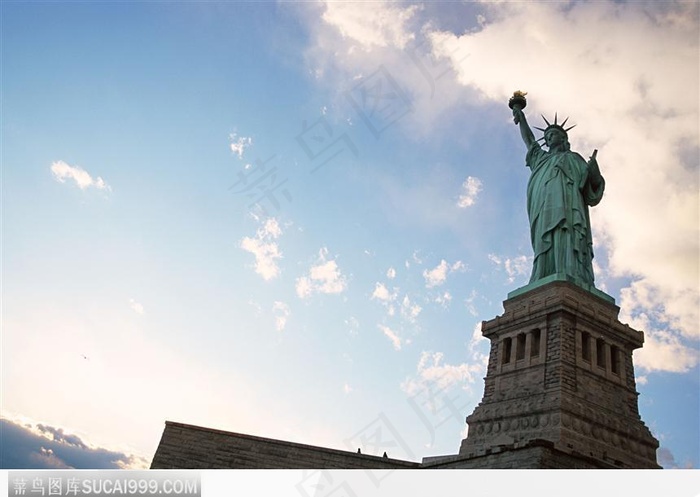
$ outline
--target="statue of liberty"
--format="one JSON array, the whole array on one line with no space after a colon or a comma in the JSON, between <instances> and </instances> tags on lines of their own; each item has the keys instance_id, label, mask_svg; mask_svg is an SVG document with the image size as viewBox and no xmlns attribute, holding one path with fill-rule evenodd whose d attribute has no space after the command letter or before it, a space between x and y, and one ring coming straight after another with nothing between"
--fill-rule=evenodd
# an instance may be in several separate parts
<instances>
[{"instance_id":1,"label":"statue of liberty","mask_svg":"<svg viewBox=\"0 0 700 497\"><path fill-rule=\"evenodd\" d=\"M568 132L573 126L564 129L567 119L559 125L556 114L552 125L544 118L547 128L535 128L544 132L544 136L536 140L522 110L526 104L523 92L516 92L508 103L513 112L515 124L519 126L522 137L527 147L526 164L531 171L527 189L527 207L534 258L530 284L551 275L563 275L584 286L594 286L592 237L588 207L597 205L603 197L605 183L596 161L597 149L587 162L577 153L570 151ZM547 147L545 151L538 142L543 139Z\"/></svg>"}]
</instances>

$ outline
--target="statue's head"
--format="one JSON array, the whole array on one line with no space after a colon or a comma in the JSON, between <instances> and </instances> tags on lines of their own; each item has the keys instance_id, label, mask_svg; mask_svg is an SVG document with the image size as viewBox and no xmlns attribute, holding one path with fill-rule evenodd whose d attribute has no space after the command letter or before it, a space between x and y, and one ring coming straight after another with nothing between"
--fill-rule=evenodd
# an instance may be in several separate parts
<instances>
[{"instance_id":1,"label":"statue's head","mask_svg":"<svg viewBox=\"0 0 700 497\"><path fill-rule=\"evenodd\" d=\"M552 125L545 130L544 135L544 139L547 146L551 149L562 149L568 151L570 147L568 139L568 135L566 131L561 127Z\"/></svg>"},{"instance_id":2,"label":"statue's head","mask_svg":"<svg viewBox=\"0 0 700 497\"><path fill-rule=\"evenodd\" d=\"M568 139L568 131L576 125L571 126L568 128L564 128L564 126L568 120L568 117L560 124L557 123L557 114L555 113L554 123L550 123L544 116L542 116L547 126L546 128L542 128L536 127L537 130L543 131L544 135L540 140L544 140L548 147L552 148L553 147L557 148L561 145L564 150L570 150L570 145Z\"/></svg>"}]
</instances>

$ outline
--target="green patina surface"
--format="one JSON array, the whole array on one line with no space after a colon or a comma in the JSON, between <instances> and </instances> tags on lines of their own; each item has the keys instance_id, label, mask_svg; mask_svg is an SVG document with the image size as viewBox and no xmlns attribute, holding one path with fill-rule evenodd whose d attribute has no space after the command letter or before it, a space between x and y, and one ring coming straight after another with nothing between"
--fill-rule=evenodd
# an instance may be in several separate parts
<instances>
[{"instance_id":1,"label":"green patina surface","mask_svg":"<svg viewBox=\"0 0 700 497\"><path fill-rule=\"evenodd\" d=\"M510 299L524 294L539 287L555 281L567 281L576 285L583 289L612 304L615 304L615 299L611 296L597 289L592 285L586 284L566 274L559 273L547 276L513 291L508 293L507 298Z\"/></svg>"},{"instance_id":2,"label":"green patina surface","mask_svg":"<svg viewBox=\"0 0 700 497\"><path fill-rule=\"evenodd\" d=\"M545 119L547 126L543 137L548 150L543 149L536 139L522 110L526 103L521 93L516 99L510 102L514 117L514 122L519 125L522 138L527 146L526 164L531 171L527 189L527 209L534 257L530 285L552 277L556 280L563 277L581 287L594 291L593 252L589 207L597 205L601 201L605 188L605 182L600 172L596 159L597 151L593 153L588 161L570 149L567 132L570 128L564 128L566 121L558 125L556 116L552 125Z\"/></svg>"}]
</instances>

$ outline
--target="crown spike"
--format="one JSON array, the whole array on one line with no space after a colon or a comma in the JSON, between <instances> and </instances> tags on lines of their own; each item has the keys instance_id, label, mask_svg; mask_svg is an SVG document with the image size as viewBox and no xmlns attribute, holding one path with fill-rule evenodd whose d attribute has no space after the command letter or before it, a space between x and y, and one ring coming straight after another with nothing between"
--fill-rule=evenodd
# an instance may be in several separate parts
<instances>
[{"instance_id":1,"label":"crown spike","mask_svg":"<svg viewBox=\"0 0 700 497\"><path fill-rule=\"evenodd\" d=\"M534 126L532 126L536 129L540 131L545 132L545 129L540 127Z\"/></svg>"},{"instance_id":2,"label":"crown spike","mask_svg":"<svg viewBox=\"0 0 700 497\"><path fill-rule=\"evenodd\" d=\"M568 133L568 131L575 127L577 125L573 125L568 128L567 128L563 130Z\"/></svg>"},{"instance_id":3,"label":"crown spike","mask_svg":"<svg viewBox=\"0 0 700 497\"><path fill-rule=\"evenodd\" d=\"M544 115L543 114L541 115L546 124L549 126L551 125Z\"/></svg>"},{"instance_id":4,"label":"crown spike","mask_svg":"<svg viewBox=\"0 0 700 497\"><path fill-rule=\"evenodd\" d=\"M557 125L557 122L558 116L556 111L555 114L554 125Z\"/></svg>"},{"instance_id":5,"label":"crown spike","mask_svg":"<svg viewBox=\"0 0 700 497\"><path fill-rule=\"evenodd\" d=\"M562 127L564 127L569 118L568 116L561 124Z\"/></svg>"}]
</instances>

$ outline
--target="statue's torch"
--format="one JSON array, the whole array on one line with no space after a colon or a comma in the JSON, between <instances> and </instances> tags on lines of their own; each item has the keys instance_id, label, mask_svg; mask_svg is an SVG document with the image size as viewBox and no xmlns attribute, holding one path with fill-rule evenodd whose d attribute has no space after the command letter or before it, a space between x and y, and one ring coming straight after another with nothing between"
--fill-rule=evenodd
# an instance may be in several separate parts
<instances>
[{"instance_id":1,"label":"statue's torch","mask_svg":"<svg viewBox=\"0 0 700 497\"><path fill-rule=\"evenodd\" d=\"M525 98L526 92L519 91L515 91L513 95L508 102L509 107L514 111L514 116L516 113L516 111L520 111L525 108L527 103ZM515 124L519 124L519 120L517 114L515 117Z\"/></svg>"}]
</instances>

